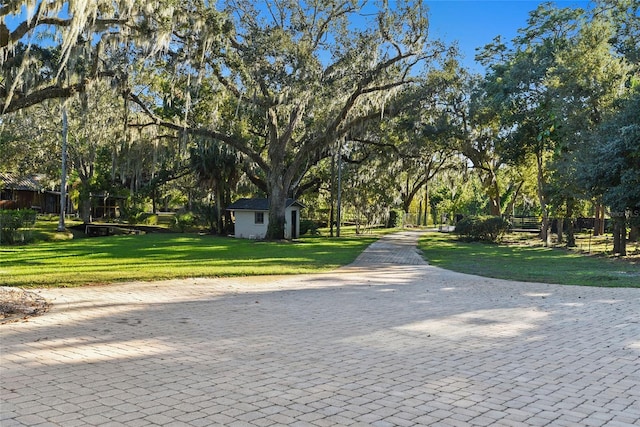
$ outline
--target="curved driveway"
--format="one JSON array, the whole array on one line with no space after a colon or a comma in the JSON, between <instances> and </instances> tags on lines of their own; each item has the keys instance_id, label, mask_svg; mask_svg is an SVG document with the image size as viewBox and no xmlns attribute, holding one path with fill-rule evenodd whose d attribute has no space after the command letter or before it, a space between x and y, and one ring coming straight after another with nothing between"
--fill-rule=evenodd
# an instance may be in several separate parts
<instances>
[{"instance_id":1,"label":"curved driveway","mask_svg":"<svg viewBox=\"0 0 640 427\"><path fill-rule=\"evenodd\" d=\"M55 304L48 314L22 322L1 325L0 416L1 426L85 426L89 425L164 426L334 426L351 425L374 426L628 426L640 424L640 289L610 289L511 282L455 273L427 265L415 251L416 232L404 232L385 237L368 248L354 264L326 274L282 277L231 279L197 279L38 291Z\"/></svg>"}]
</instances>

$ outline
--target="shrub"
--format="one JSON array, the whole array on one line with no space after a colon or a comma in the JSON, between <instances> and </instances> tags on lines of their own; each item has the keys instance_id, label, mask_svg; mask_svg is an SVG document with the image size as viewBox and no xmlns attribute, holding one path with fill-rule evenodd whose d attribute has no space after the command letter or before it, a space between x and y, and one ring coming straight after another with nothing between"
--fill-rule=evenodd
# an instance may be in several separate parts
<instances>
[{"instance_id":1,"label":"shrub","mask_svg":"<svg viewBox=\"0 0 640 427\"><path fill-rule=\"evenodd\" d=\"M149 225L157 225L158 223L158 216L157 214L147 213L143 219L143 223Z\"/></svg>"},{"instance_id":2,"label":"shrub","mask_svg":"<svg viewBox=\"0 0 640 427\"><path fill-rule=\"evenodd\" d=\"M497 216L493 216L487 218L482 221L481 234L484 237L483 240L494 242L500 240L509 229L510 225L508 221L501 217Z\"/></svg>"},{"instance_id":3,"label":"shrub","mask_svg":"<svg viewBox=\"0 0 640 427\"><path fill-rule=\"evenodd\" d=\"M0 243L5 244L24 243L30 241L32 237L30 229L35 225L37 213L31 209L19 209L17 210L0 210Z\"/></svg>"},{"instance_id":4,"label":"shrub","mask_svg":"<svg viewBox=\"0 0 640 427\"><path fill-rule=\"evenodd\" d=\"M219 232L218 227L218 213L216 204L206 203L195 203L194 206L194 211L197 215L197 217L199 224L205 227L212 233Z\"/></svg>"},{"instance_id":5,"label":"shrub","mask_svg":"<svg viewBox=\"0 0 640 427\"><path fill-rule=\"evenodd\" d=\"M477 217L473 217L469 216L464 218L457 222L454 232L459 236L466 239L473 240L475 235L475 229L478 221Z\"/></svg>"},{"instance_id":6,"label":"shrub","mask_svg":"<svg viewBox=\"0 0 640 427\"><path fill-rule=\"evenodd\" d=\"M128 224L139 224L143 223L146 216L144 208L141 204L128 203L121 207L121 215L120 219Z\"/></svg>"},{"instance_id":7,"label":"shrub","mask_svg":"<svg viewBox=\"0 0 640 427\"><path fill-rule=\"evenodd\" d=\"M509 230L509 222L501 217L495 216L491 216L487 217L465 217L456 224L455 233L461 237L470 240L477 241L496 242Z\"/></svg>"},{"instance_id":8,"label":"shrub","mask_svg":"<svg viewBox=\"0 0 640 427\"><path fill-rule=\"evenodd\" d=\"M404 215L404 211L395 209L391 210L389 214L389 218L386 225L386 228L394 228L401 227Z\"/></svg>"},{"instance_id":9,"label":"shrub","mask_svg":"<svg viewBox=\"0 0 640 427\"><path fill-rule=\"evenodd\" d=\"M188 229L196 225L197 219L192 212L186 212L184 213L179 213L175 215L173 219L172 228L179 231L183 233Z\"/></svg>"},{"instance_id":10,"label":"shrub","mask_svg":"<svg viewBox=\"0 0 640 427\"><path fill-rule=\"evenodd\" d=\"M307 219L300 221L300 235L304 235L308 233L311 235L316 236L320 234L318 230L318 225L315 221Z\"/></svg>"}]
</instances>

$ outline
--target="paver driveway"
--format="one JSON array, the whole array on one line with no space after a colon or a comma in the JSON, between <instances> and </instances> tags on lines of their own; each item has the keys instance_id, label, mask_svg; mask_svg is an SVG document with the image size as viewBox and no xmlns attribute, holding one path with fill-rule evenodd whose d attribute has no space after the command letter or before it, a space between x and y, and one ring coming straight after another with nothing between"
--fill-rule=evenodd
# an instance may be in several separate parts
<instances>
[{"instance_id":1,"label":"paver driveway","mask_svg":"<svg viewBox=\"0 0 640 427\"><path fill-rule=\"evenodd\" d=\"M424 264L414 249L417 233L406 232L384 238L370 247L353 265L328 274L262 279L192 280L39 291L54 302L53 310L40 318L0 326L2 342L0 425L57 425L66 426L107 425L267 426L272 425L328 426L349 425L398 426L425 425L568 425L619 426L640 424L640 290L569 287L502 281L449 272Z\"/></svg>"}]
</instances>

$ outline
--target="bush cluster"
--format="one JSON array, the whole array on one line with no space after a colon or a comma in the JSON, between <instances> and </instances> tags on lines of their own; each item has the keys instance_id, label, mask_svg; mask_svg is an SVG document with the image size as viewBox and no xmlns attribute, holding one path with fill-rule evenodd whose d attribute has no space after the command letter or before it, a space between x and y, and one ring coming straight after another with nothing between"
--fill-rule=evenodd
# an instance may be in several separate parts
<instances>
[{"instance_id":1,"label":"bush cluster","mask_svg":"<svg viewBox=\"0 0 640 427\"><path fill-rule=\"evenodd\" d=\"M320 234L318 229L319 227L318 223L312 220L308 219L304 219L300 221L300 235L304 235L308 234L314 236L316 236Z\"/></svg>"},{"instance_id":2,"label":"bush cluster","mask_svg":"<svg viewBox=\"0 0 640 427\"><path fill-rule=\"evenodd\" d=\"M386 226L386 228L393 228L402 227L403 223L404 211L402 210L394 209L389 212L389 217Z\"/></svg>"},{"instance_id":3,"label":"bush cluster","mask_svg":"<svg viewBox=\"0 0 640 427\"><path fill-rule=\"evenodd\" d=\"M455 231L456 234L465 239L476 241L497 242L509 229L510 223L501 217L495 216L482 216L478 217L470 216L462 219L456 224Z\"/></svg>"},{"instance_id":4,"label":"bush cluster","mask_svg":"<svg viewBox=\"0 0 640 427\"><path fill-rule=\"evenodd\" d=\"M195 223L196 223L207 228L210 233L215 233L222 234L222 230L218 230L218 210L216 204L201 202L203 203L195 203L193 206L193 214L195 218Z\"/></svg>"},{"instance_id":5,"label":"bush cluster","mask_svg":"<svg viewBox=\"0 0 640 427\"><path fill-rule=\"evenodd\" d=\"M36 212L31 209L20 209L16 210L0 210L0 244L6 244L25 243L30 241L32 237L30 228L34 227L36 220Z\"/></svg>"},{"instance_id":6,"label":"bush cluster","mask_svg":"<svg viewBox=\"0 0 640 427\"><path fill-rule=\"evenodd\" d=\"M171 227L174 230L184 233L189 229L197 225L198 219L192 212L186 212L182 213L178 213L174 216Z\"/></svg>"}]
</instances>

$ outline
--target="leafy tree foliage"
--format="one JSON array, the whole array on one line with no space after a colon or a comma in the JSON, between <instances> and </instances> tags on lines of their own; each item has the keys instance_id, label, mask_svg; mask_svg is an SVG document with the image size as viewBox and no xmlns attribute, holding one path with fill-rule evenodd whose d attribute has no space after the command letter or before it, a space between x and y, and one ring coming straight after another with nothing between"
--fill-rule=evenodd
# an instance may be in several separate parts
<instances>
[{"instance_id":1,"label":"leafy tree foliage","mask_svg":"<svg viewBox=\"0 0 640 427\"><path fill-rule=\"evenodd\" d=\"M283 238L285 202L313 165L329 154L328 148L341 139L354 136L365 122L393 114L387 107L397 92L414 80L412 71L429 59L437 57L443 49L439 44L427 45L427 9L421 2L395 2L394 9L384 4L375 11L373 20L362 14L364 3L329 0L311 3L293 1L265 2L260 9L252 1L226 1L226 9L232 28L217 49L206 49L202 32L195 40L185 37L178 39L174 57L186 52L198 52L199 63L190 62L196 78L182 78L179 90L187 96L180 114L186 119L179 123L174 120L159 120L163 126L223 141L242 153L262 171L266 190L271 200L267 238ZM210 112L206 121L189 123L189 104L205 101L189 95L193 86L198 90L203 86L219 89L223 105L215 115ZM145 112L156 119L157 106L147 105L161 97L135 97ZM355 18L370 21L353 28ZM202 85L194 85L194 81L202 81Z\"/></svg>"},{"instance_id":2,"label":"leafy tree foliage","mask_svg":"<svg viewBox=\"0 0 640 427\"><path fill-rule=\"evenodd\" d=\"M624 32L627 36L619 38L612 14L620 9L607 2L603 2L592 11L567 8L557 8L549 4L543 4L530 14L528 25L514 41L514 48L508 48L498 39L486 47L478 58L491 68L485 83L496 109L505 123L508 134L500 148L504 157L514 163L522 165L533 157L537 166L538 198L543 216L542 237L548 244L550 240L550 214L560 215L562 205L570 226L577 197L583 187L576 172L578 166L595 148L584 144L602 122L604 116L613 109L613 103L623 95L633 69L625 57L615 53L611 42L620 41L619 50L623 51L627 45L621 41L633 32ZM569 226L569 245L573 244L572 230Z\"/></svg>"},{"instance_id":3,"label":"leafy tree foliage","mask_svg":"<svg viewBox=\"0 0 640 427\"><path fill-rule=\"evenodd\" d=\"M200 141L200 143L191 149L191 153L190 157L191 167L195 172L201 185L212 193L215 203L216 231L221 234L230 227L225 227L225 222L223 213L225 208L231 203L231 191L234 190L240 178L240 164L241 160L238 154L232 149L227 146L216 142L206 141ZM229 218L226 225L230 225Z\"/></svg>"},{"instance_id":4,"label":"leafy tree foliage","mask_svg":"<svg viewBox=\"0 0 640 427\"><path fill-rule=\"evenodd\" d=\"M590 193L596 195L601 195L605 203L611 207L611 215L615 221L614 252L626 255L626 220L630 218L637 219L640 215L640 114L640 89L636 83L633 93L627 98L619 101L619 109L605 118L591 138L597 142L593 144L594 155L581 164L580 174L582 182Z\"/></svg>"},{"instance_id":5,"label":"leafy tree foliage","mask_svg":"<svg viewBox=\"0 0 640 427\"><path fill-rule=\"evenodd\" d=\"M329 193L330 212L336 200L337 158L341 163L344 204L362 224L380 222L393 206L408 212L417 198L443 213L490 213L497 216L515 212L518 199L543 217L542 239L549 242L551 217L565 217L568 245L572 244L572 216L590 200L607 204L618 223L616 251L622 253L629 213L638 207L638 84L640 68L640 6L633 0L598 0L590 9L560 8L546 2L531 12L526 26L509 45L498 37L477 56L489 70L485 78L468 74L443 44L428 39L427 7L423 2L405 1L372 3L358 0L274 1L225 0L214 4L203 0L98 0L91 2L11 0L0 5L0 167L11 171L59 173L60 131L60 97L68 113L69 159L83 217L88 218L89 192L122 192L136 202L146 198L169 207L168 182L178 188L189 210L202 199L215 200L212 228L225 229L222 211L235 191L266 194L271 198L268 238L284 237L284 200L322 189ZM15 21L24 6L24 20L9 28L6 23Z\"/></svg>"},{"instance_id":6,"label":"leafy tree foliage","mask_svg":"<svg viewBox=\"0 0 640 427\"><path fill-rule=\"evenodd\" d=\"M0 100L2 104L1 114L13 112L39 103L47 99L70 97L76 93L85 91L88 84L102 78L121 79L126 75L126 55L121 54L131 46L136 46L147 55L152 55L167 46L176 22L183 22L193 2L181 2L180 6L171 0L140 1L136 0L104 0L72 2L61 0L42 1L36 0L18 1L12 0L0 8L0 67L2 74L0 81ZM25 17L14 28L8 29L5 19L9 16ZM42 36L49 37L57 44L54 49L43 47L39 41ZM26 16L21 14L25 8Z\"/></svg>"}]
</instances>

